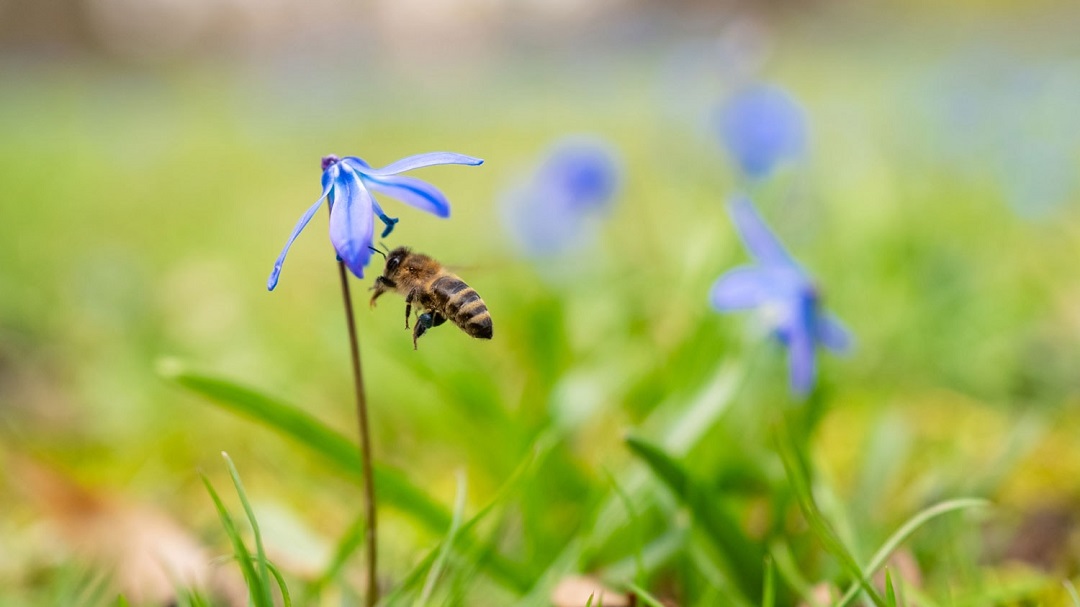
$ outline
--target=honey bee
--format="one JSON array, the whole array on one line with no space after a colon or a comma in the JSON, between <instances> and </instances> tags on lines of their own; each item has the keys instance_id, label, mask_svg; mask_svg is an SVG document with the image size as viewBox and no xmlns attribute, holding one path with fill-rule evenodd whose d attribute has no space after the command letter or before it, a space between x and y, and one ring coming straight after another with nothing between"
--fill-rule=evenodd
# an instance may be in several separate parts
<instances>
[{"instance_id":1,"label":"honey bee","mask_svg":"<svg viewBox=\"0 0 1080 607\"><path fill-rule=\"evenodd\" d=\"M414 304L418 309L416 322L413 330L413 345L417 349L417 340L431 328L441 325L448 319L472 337L491 340L493 333L492 319L486 305L477 292L458 277L429 256L413 252L408 247L399 247L386 254L386 263L383 275L377 277L371 289L374 293L370 301L371 307L375 306L377 298L387 291L396 291L405 297L405 327L409 329L409 319Z\"/></svg>"}]
</instances>

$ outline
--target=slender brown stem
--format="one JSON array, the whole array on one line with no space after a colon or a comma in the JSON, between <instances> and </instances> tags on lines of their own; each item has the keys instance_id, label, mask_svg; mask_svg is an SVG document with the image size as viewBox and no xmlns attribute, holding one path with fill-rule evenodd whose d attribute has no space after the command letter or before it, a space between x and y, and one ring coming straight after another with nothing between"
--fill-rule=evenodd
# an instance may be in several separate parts
<instances>
[{"instance_id":1,"label":"slender brown stem","mask_svg":"<svg viewBox=\"0 0 1080 607\"><path fill-rule=\"evenodd\" d=\"M375 492L372 469L371 445L367 409L367 404L362 372L359 345L346 267L340 260L338 264L349 336L359 429L364 483L364 506L367 523L366 530L367 561L366 580L368 588L366 606L374 607L378 600L377 569Z\"/></svg>"}]
</instances>

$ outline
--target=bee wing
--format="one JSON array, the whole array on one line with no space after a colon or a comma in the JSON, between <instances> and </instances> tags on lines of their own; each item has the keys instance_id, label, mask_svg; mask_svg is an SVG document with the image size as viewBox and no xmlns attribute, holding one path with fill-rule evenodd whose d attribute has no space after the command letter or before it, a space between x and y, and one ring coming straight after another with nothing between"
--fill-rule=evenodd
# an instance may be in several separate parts
<instances>
[{"instance_id":1,"label":"bee wing","mask_svg":"<svg viewBox=\"0 0 1080 607\"><path fill-rule=\"evenodd\" d=\"M444 264L443 267L447 270L460 276L463 274L471 276L487 274L497 271L508 264L501 263L482 263L460 264Z\"/></svg>"}]
</instances>

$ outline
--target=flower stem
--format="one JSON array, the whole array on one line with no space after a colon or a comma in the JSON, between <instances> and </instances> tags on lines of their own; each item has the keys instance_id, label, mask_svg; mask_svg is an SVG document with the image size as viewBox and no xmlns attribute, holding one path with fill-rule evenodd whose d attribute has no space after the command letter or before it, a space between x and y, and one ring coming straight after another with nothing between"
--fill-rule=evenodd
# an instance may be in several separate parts
<instances>
[{"instance_id":1,"label":"flower stem","mask_svg":"<svg viewBox=\"0 0 1080 607\"><path fill-rule=\"evenodd\" d=\"M365 517L367 521L366 532L367 559L366 580L368 589L366 603L367 607L373 607L378 601L377 569L375 492L372 468L371 443L367 411L367 404L362 372L358 337L345 263L338 261L339 271L349 336L359 429L364 485L364 501Z\"/></svg>"}]
</instances>

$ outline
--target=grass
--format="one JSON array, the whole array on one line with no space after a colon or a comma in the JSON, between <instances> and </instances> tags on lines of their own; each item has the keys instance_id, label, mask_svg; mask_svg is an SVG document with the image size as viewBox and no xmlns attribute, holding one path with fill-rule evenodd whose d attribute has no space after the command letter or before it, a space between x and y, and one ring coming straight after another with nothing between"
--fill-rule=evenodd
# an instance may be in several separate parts
<instances>
[{"instance_id":1,"label":"grass","mask_svg":"<svg viewBox=\"0 0 1080 607\"><path fill-rule=\"evenodd\" d=\"M709 311L705 293L719 273L747 261L721 205L740 184L699 122L720 88L706 68L685 76L699 85L669 91L665 61L642 56L568 67L519 62L445 86L440 95L377 71L326 71L345 82L330 99L274 96L290 79L235 78L231 69L182 66L150 74L101 66L31 71L0 102L0 260L0 402L7 449L43 454L81 482L161 505L222 554L232 553L257 606L288 596L298 604L355 604L362 537L347 359L331 253L319 223L297 242L274 294L264 292L266 274L293 222L317 194L317 160L325 153L358 153L377 164L422 150L449 149L485 157L482 169L425 171L453 200L454 217L446 223L389 202L402 221L389 245L411 244L452 266L485 297L497 327L492 343L470 340L451 326L430 332L414 353L397 300L357 309L373 416L385 605L547 605L553 589L570 574L588 573L648 604L785 606L832 591L832 604L1080 604L1060 572L1010 564L1000 543L1039 507L1073 503L1080 463L1075 365L1078 224L1075 204L1042 221L1020 218L1008 207L1008 176L988 160L951 156L942 139L963 152L965 132L948 130L939 83L950 57L912 57L886 40L872 63L844 45L802 32L768 72L805 102L814 145L807 159L752 191L763 213L824 288L829 306L853 328L859 345L850 359L823 358L821 389L801 405L788 397L783 352L742 319ZM627 167L621 198L591 244L574 255L536 263L520 257L499 223L498 193L553 137L576 130L599 133L620 147ZM30 524L36 513L12 496L1 544L0 605L114 604L115 592L77 563L43 567ZM285 558L293 547L255 519L262 503L290 512L312 544L327 547L313 567ZM245 512L234 520L214 489L231 483ZM918 563L918 580L889 563L899 550ZM1048 57L1031 59L1034 73L1057 73ZM214 604L191 590L179 604Z\"/></svg>"}]
</instances>

